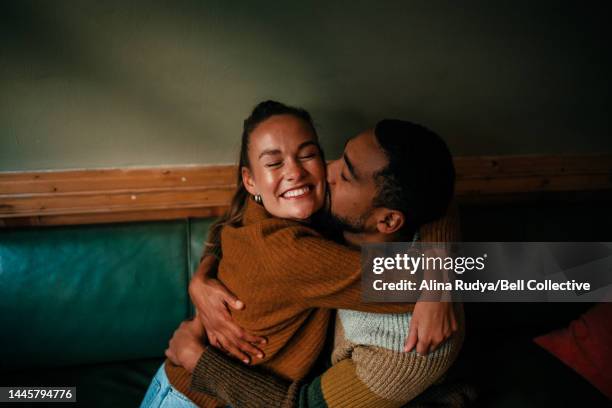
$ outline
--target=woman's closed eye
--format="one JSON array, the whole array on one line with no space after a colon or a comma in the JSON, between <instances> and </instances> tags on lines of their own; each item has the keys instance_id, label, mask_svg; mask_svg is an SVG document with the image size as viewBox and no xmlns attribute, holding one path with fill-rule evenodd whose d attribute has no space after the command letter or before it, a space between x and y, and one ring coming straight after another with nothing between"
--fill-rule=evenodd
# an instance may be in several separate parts
<instances>
[{"instance_id":1,"label":"woman's closed eye","mask_svg":"<svg viewBox=\"0 0 612 408\"><path fill-rule=\"evenodd\" d=\"M265 167L269 168L278 167L284 163L281 161L274 161L276 162L267 163L266 162Z\"/></svg>"},{"instance_id":2,"label":"woman's closed eye","mask_svg":"<svg viewBox=\"0 0 612 408\"><path fill-rule=\"evenodd\" d=\"M308 153L304 153L300 155L297 156L297 159L301 161L307 161L315 158L319 156L318 152L312 152ZM265 164L266 169L267 168L277 168L282 166L284 162L284 160L275 160Z\"/></svg>"}]
</instances>

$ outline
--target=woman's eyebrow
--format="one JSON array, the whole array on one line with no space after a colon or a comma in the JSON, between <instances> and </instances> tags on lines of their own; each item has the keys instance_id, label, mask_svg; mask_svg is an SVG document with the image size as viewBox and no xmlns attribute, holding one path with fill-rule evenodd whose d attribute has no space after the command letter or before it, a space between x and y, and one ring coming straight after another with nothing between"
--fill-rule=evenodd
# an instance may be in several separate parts
<instances>
[{"instance_id":1,"label":"woman's eyebrow","mask_svg":"<svg viewBox=\"0 0 612 408\"><path fill-rule=\"evenodd\" d=\"M298 146L298 150L300 150L304 148L305 147L313 145L314 146L318 147L320 145L314 141L310 140L302 143Z\"/></svg>"},{"instance_id":2,"label":"woman's eyebrow","mask_svg":"<svg viewBox=\"0 0 612 408\"><path fill-rule=\"evenodd\" d=\"M279 149L266 149L268 150L264 150L258 157L258 159L260 159L265 155L276 155L281 154L281 150Z\"/></svg>"},{"instance_id":3,"label":"woman's eyebrow","mask_svg":"<svg viewBox=\"0 0 612 408\"><path fill-rule=\"evenodd\" d=\"M282 153L280 149L265 149L258 157L258 159L260 159L265 155L277 155ZM318 144L314 141L310 140L302 143L298 146L298 151L308 146L315 145L313 146L318 146Z\"/></svg>"}]
</instances>

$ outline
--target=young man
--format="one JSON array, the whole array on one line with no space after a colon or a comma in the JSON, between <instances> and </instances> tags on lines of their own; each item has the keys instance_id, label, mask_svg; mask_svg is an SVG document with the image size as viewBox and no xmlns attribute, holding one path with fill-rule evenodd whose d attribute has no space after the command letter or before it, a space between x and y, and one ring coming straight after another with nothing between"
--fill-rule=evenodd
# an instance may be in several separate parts
<instances>
[{"instance_id":1,"label":"young man","mask_svg":"<svg viewBox=\"0 0 612 408\"><path fill-rule=\"evenodd\" d=\"M453 362L461 343L461 336L455 336L438 350L435 358L420 355L433 351L463 325L461 316L456 316L450 303L418 302L403 327L409 326L409 334L404 348L396 340L392 350L373 338L365 345L351 341L359 337L360 324L388 327L390 321L398 321L397 316L379 315L359 312L339 313L348 338L338 342L334 355L338 361L332 368L309 384L284 384L282 380L270 378L249 368L237 366L210 350L204 352L200 337L205 333L197 322L185 323L176 331L167 354L170 360L194 372L192 389L215 393L232 406L273 406L285 404L307 406L399 406L413 398L437 380ZM356 246L371 242L409 241L420 228L445 215L453 194L454 174L452 159L444 142L431 131L409 122L384 119L374 129L366 130L348 142L342 158L330 164L328 170L332 217L342 229L346 244ZM224 305L240 308L244 306L215 281L205 276L203 266L193 280L190 291L211 344L221 347L244 361L261 353L255 346L261 339L247 333L233 324ZM455 218L447 216L432 229L446 233L437 235L430 230L424 234L430 241L453 241L458 239ZM415 347L418 354L404 352Z\"/></svg>"}]
</instances>

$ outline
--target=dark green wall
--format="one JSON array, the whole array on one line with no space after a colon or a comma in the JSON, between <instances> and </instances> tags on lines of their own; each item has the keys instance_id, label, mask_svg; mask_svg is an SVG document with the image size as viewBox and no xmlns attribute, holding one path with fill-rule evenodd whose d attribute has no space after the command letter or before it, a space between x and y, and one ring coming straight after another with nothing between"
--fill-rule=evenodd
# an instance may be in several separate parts
<instances>
[{"instance_id":1,"label":"dark green wall","mask_svg":"<svg viewBox=\"0 0 612 408\"><path fill-rule=\"evenodd\" d=\"M608 13L601 6L538 1L479 2L431 1L353 2L160 1L132 2L118 1L8 1L0 5L0 171L144 165L233 163L242 120L257 101L268 97L307 107L313 113L330 159L339 152L346 138L386 115L420 121L445 136L455 154L494 154L612 152L610 109L612 59L609 47Z\"/></svg>"}]
</instances>

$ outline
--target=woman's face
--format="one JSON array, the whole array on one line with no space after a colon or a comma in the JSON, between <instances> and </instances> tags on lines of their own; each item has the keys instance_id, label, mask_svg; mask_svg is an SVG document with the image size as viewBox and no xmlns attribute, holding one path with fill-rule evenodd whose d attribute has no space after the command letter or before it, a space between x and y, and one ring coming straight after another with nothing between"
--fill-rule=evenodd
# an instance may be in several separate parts
<instances>
[{"instance_id":1,"label":"woman's face","mask_svg":"<svg viewBox=\"0 0 612 408\"><path fill-rule=\"evenodd\" d=\"M269 213L277 217L298 220L307 219L324 205L325 197L325 167L316 138L309 125L302 120L292 115L275 115L260 123L251 133L248 153L251 166L250 170L245 167L241 168L243 181L249 193L261 195L264 206Z\"/></svg>"}]
</instances>

